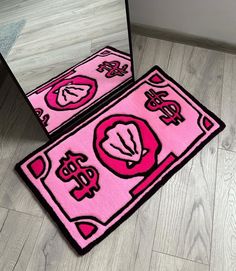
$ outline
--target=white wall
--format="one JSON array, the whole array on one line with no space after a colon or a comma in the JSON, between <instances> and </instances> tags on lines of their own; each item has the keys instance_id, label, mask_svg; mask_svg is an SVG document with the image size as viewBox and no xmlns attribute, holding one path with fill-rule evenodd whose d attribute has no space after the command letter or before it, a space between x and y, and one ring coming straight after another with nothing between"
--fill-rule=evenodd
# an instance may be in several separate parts
<instances>
[{"instance_id":1,"label":"white wall","mask_svg":"<svg viewBox=\"0 0 236 271\"><path fill-rule=\"evenodd\" d=\"M131 22L136 23L169 29L206 38L227 42L236 45L236 0L129 0L131 17Z\"/></svg>"}]
</instances>

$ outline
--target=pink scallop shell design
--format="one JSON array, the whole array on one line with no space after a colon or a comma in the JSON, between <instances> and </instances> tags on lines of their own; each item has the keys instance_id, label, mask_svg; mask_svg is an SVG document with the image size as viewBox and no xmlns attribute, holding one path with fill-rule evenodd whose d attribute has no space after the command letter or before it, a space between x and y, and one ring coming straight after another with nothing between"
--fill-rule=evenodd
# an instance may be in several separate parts
<instances>
[{"instance_id":1,"label":"pink scallop shell design","mask_svg":"<svg viewBox=\"0 0 236 271\"><path fill-rule=\"evenodd\" d=\"M60 111L67 110L71 110L76 109L82 106L91 100L95 96L97 89L97 83L95 79L83 76L77 76L69 79L65 79L57 84L49 91L45 97L45 100L49 108Z\"/></svg>"},{"instance_id":2,"label":"pink scallop shell design","mask_svg":"<svg viewBox=\"0 0 236 271\"><path fill-rule=\"evenodd\" d=\"M118 176L129 178L135 176L146 174L153 166L157 165L158 154L161 149L161 143L157 136L149 125L145 120L129 115L113 115L99 123L95 131L94 147L96 151L97 156L101 163Z\"/></svg>"}]
</instances>

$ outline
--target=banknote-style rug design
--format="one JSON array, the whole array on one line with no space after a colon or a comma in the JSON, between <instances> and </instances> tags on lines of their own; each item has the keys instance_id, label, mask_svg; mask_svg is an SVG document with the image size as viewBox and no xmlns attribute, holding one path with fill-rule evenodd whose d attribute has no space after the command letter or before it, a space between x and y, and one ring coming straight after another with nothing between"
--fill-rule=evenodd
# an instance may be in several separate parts
<instances>
[{"instance_id":1,"label":"banknote-style rug design","mask_svg":"<svg viewBox=\"0 0 236 271\"><path fill-rule=\"evenodd\" d=\"M215 136L224 129L225 125L220 119L207 109L159 68L155 66L130 88L84 123L76 127L56 140L48 143L27 157L15 167L18 172L59 226L65 235L80 254L84 254L111 232L126 219L144 202L154 193L176 172ZM95 84L90 79L83 79L88 81L92 91ZM67 106L62 102L58 100L61 106ZM103 71L103 65L98 70Z\"/></svg>"},{"instance_id":2,"label":"banknote-style rug design","mask_svg":"<svg viewBox=\"0 0 236 271\"><path fill-rule=\"evenodd\" d=\"M133 82L133 80L130 55L111 47L107 46L49 81L27 94L27 98L40 120L42 126L47 134L51 135L57 133L59 129L63 129L76 119L80 119L84 115L88 115L94 107L97 108L104 98L106 98L122 89L127 85Z\"/></svg>"}]
</instances>

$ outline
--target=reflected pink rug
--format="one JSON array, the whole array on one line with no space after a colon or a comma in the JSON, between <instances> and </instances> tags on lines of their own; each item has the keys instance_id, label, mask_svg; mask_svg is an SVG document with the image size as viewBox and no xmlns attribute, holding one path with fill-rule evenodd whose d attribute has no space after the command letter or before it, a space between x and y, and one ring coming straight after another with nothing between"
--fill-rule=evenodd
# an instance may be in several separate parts
<instances>
[{"instance_id":1,"label":"reflected pink rug","mask_svg":"<svg viewBox=\"0 0 236 271\"><path fill-rule=\"evenodd\" d=\"M48 135L57 134L59 130L63 130L76 120L80 121L85 115L89 115L95 107L97 109L104 99L109 97L133 82L133 78L131 68L131 62L130 55L108 46L104 48L52 79L27 94L27 98L40 119L41 124L45 131Z\"/></svg>"}]
</instances>

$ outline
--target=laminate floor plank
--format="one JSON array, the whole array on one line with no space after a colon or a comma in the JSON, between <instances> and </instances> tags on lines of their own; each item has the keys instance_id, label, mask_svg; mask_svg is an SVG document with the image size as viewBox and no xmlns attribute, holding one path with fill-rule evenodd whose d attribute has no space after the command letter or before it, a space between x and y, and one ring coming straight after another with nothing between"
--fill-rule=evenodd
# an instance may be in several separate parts
<instances>
[{"instance_id":1,"label":"laminate floor plank","mask_svg":"<svg viewBox=\"0 0 236 271\"><path fill-rule=\"evenodd\" d=\"M136 215L133 215L130 219L126 221L115 231L111 234L90 252L83 256L79 256L68 243L48 217L46 216L41 229L28 266L26 271L48 270L73 271L82 270L87 271L94 270L98 271L109 270L129 270L129 261L132 251L131 249L135 227Z\"/></svg>"},{"instance_id":2,"label":"laminate floor plank","mask_svg":"<svg viewBox=\"0 0 236 271\"><path fill-rule=\"evenodd\" d=\"M213 226L213 238L212 242L211 265L210 271L235 271L236 269L236 200L236 153L223 150L219 150L219 156L217 174L214 217Z\"/></svg>"},{"instance_id":3,"label":"laminate floor plank","mask_svg":"<svg viewBox=\"0 0 236 271\"><path fill-rule=\"evenodd\" d=\"M218 139L214 138L207 146L176 174L171 179L161 190L161 196L160 209L157 221L156 233L153 250L192 260L200 263L209 264L214 201L216 170ZM220 114L222 84L224 68L224 54L204 49L188 46L180 45L173 47L172 53L175 57L171 57L168 68L168 72L178 81L203 104L217 114ZM178 56L182 60L182 64L177 65L176 69L172 70Z\"/></svg>"},{"instance_id":4,"label":"laminate floor plank","mask_svg":"<svg viewBox=\"0 0 236 271\"><path fill-rule=\"evenodd\" d=\"M12 270L26 270L31 254L37 238L38 233L42 223L42 219L25 214L13 211L8 211L6 214L6 209L0 208L0 269L5 271ZM2 219L4 215L4 220L2 223Z\"/></svg>"},{"instance_id":5,"label":"laminate floor plank","mask_svg":"<svg viewBox=\"0 0 236 271\"><path fill-rule=\"evenodd\" d=\"M129 44L125 4L125 0L98 0L90 2L86 1L67 1L63 0L57 1L52 1L48 0L40 1L33 0L20 2L13 0L10 4L5 2L1 3L0 18L0 24L4 24L23 19L27 21L11 51L7 59L9 65L25 92L28 92L48 80L90 55L95 50L110 45L124 51L129 52Z\"/></svg>"},{"instance_id":6,"label":"laminate floor plank","mask_svg":"<svg viewBox=\"0 0 236 271\"><path fill-rule=\"evenodd\" d=\"M223 84L222 99L221 116L227 125L225 131L220 136L220 148L227 150L236 151L236 97L235 92L236 94L236 55L226 54L225 59L225 64L224 79Z\"/></svg>"},{"instance_id":7,"label":"laminate floor plank","mask_svg":"<svg viewBox=\"0 0 236 271\"><path fill-rule=\"evenodd\" d=\"M153 252L152 256L152 260L151 264L150 271L207 271L209 270L209 266L197 263L183 259L174 257L169 255L163 254L157 252Z\"/></svg>"}]
</instances>

